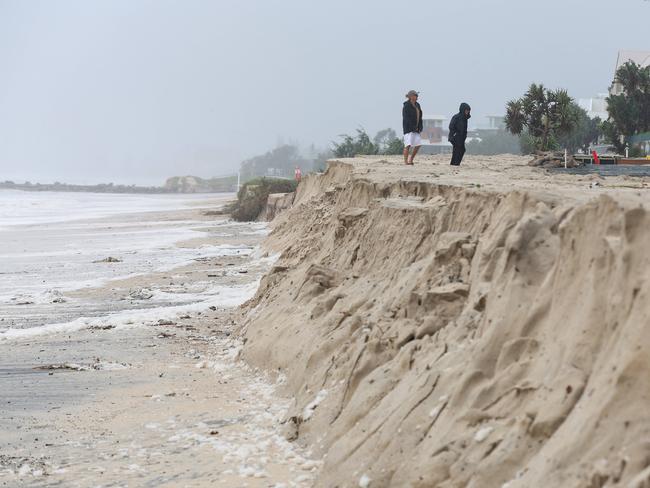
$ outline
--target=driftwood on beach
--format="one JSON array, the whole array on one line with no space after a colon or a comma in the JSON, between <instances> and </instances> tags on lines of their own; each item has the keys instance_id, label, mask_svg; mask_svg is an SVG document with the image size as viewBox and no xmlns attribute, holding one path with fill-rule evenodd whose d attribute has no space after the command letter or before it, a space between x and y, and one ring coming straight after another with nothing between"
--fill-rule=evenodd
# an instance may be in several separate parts
<instances>
[{"instance_id":1,"label":"driftwood on beach","mask_svg":"<svg viewBox=\"0 0 650 488\"><path fill-rule=\"evenodd\" d=\"M527 164L530 166L550 168L564 167L565 161L565 156L563 152L557 151L550 151L546 152L542 151L535 151L535 157ZM576 167L580 164L572 155L568 155L566 163L566 167L572 168Z\"/></svg>"}]
</instances>

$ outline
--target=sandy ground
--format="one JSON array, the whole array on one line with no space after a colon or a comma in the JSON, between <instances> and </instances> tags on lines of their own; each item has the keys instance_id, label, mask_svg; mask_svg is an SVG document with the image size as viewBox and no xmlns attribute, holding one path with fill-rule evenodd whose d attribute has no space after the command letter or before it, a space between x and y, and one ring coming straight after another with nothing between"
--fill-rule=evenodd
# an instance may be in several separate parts
<instances>
[{"instance_id":1,"label":"sandy ground","mask_svg":"<svg viewBox=\"0 0 650 488\"><path fill-rule=\"evenodd\" d=\"M529 167L526 158L512 156L468 157L459 168L450 167L448 157L421 157L413 168L403 165L399 158L359 158L331 162L326 174L303 178L292 208L277 219L265 246L282 254L244 312L241 332L247 340L242 354L252 365L286 374L285 392L295 398L288 412L300 444L310 446L325 460L314 486L324 487L495 488L641 488L650 486L650 336L648 332L650 288L650 195L647 177L560 174Z\"/></svg>"},{"instance_id":2,"label":"sandy ground","mask_svg":"<svg viewBox=\"0 0 650 488\"><path fill-rule=\"evenodd\" d=\"M3 395L3 401L12 403L4 412L0 485L5 486L225 486L230 487L307 486L318 463L308 460L282 437L278 426L288 402L275 396L273 383L233 361L240 345L228 338L230 328L226 314L213 312L194 319L187 319L175 326L160 326L128 331L85 331L72 338L30 342L16 347L13 358L23 368L12 367L11 393ZM33 364L46 368L51 365L90 367L81 371L71 369L37 370ZM38 354L36 361L29 361L32 354Z\"/></svg>"},{"instance_id":3,"label":"sandy ground","mask_svg":"<svg viewBox=\"0 0 650 488\"><path fill-rule=\"evenodd\" d=\"M310 453L285 440L281 423L289 401L277 394L278 379L250 369L237 357L242 344L232 336L233 323L230 310L209 305L188 308L171 319L168 313L139 322L102 327L0 342L0 486L123 487L192 487L213 486L236 487L309 487L321 463L310 459ZM111 281L105 286L66 293L66 298L77 302L128 303L139 290L177 294L192 293L209 281L227 288L253 286L272 261L255 255L210 257L169 271ZM239 232L236 226L222 229L221 237L208 235L177 244L181 247L200 246L208 242L254 246L264 237L261 232ZM193 210L168 215L159 213L128 217L145 223L146 219L215 219Z\"/></svg>"},{"instance_id":4,"label":"sandy ground","mask_svg":"<svg viewBox=\"0 0 650 488\"><path fill-rule=\"evenodd\" d=\"M529 192L540 198L559 197L568 201L583 201L593 198L595 194L611 194L619 198L629 197L633 198L645 195L644 190L650 189L650 177L626 176L628 175L602 177L596 174L579 175L530 167L526 164L531 158L511 155L485 156L466 156L460 167L449 166L449 155L434 156L423 155L417 157L415 166L406 166L399 157L362 157L345 160L352 164L354 176L381 184L403 181L479 189L485 191L506 192L515 190Z\"/></svg>"},{"instance_id":5,"label":"sandy ground","mask_svg":"<svg viewBox=\"0 0 650 488\"><path fill-rule=\"evenodd\" d=\"M230 288L246 286L266 272L255 298L240 310L193 309L167 322L149 321L1 344L0 481L5 486L277 486L457 488L605 488L650 486L650 384L648 324L650 214L647 178L560 174L527 167L525 157L467 157L460 168L451 168L446 157L419 157L414 168L402 165L399 158L360 158L331 163L328 173L303 179L293 208L278 218L264 248L281 256L274 262L235 256L206 259L172 271L131 278L73 295L73 299L122 302L143 288L178 293L210 278ZM243 242L255 245L264 236L248 235ZM197 246L208 241L200 237L180 245ZM46 369L64 363L67 369Z\"/></svg>"}]
</instances>

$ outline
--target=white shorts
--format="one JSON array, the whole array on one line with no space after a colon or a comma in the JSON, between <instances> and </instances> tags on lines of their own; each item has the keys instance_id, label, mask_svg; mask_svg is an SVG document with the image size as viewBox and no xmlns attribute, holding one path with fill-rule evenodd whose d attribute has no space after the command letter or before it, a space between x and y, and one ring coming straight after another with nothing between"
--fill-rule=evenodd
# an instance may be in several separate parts
<instances>
[{"instance_id":1,"label":"white shorts","mask_svg":"<svg viewBox=\"0 0 650 488\"><path fill-rule=\"evenodd\" d=\"M411 146L415 147L417 146L421 146L421 134L417 132L409 132L411 133L404 134L404 144L406 147Z\"/></svg>"}]
</instances>

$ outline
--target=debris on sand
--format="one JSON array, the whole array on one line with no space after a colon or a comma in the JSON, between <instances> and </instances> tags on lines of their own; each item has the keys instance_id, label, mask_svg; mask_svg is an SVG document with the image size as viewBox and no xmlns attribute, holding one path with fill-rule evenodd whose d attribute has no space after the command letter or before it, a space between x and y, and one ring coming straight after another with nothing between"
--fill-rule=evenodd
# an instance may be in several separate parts
<instances>
[{"instance_id":1,"label":"debris on sand","mask_svg":"<svg viewBox=\"0 0 650 488\"><path fill-rule=\"evenodd\" d=\"M171 320L165 319L159 319L156 325L161 326L173 326L177 324Z\"/></svg>"},{"instance_id":2,"label":"debris on sand","mask_svg":"<svg viewBox=\"0 0 650 488\"><path fill-rule=\"evenodd\" d=\"M564 167L565 163L565 157L564 153L555 151L545 152L537 151L534 157L528 164L535 167L554 168ZM579 166L580 164L572 155L568 155L566 165L567 168L573 168Z\"/></svg>"},{"instance_id":3,"label":"debris on sand","mask_svg":"<svg viewBox=\"0 0 650 488\"><path fill-rule=\"evenodd\" d=\"M45 365L34 367L35 370L60 370L81 371L88 371L92 368L75 363L62 363L60 364L53 364Z\"/></svg>"},{"instance_id":4,"label":"debris on sand","mask_svg":"<svg viewBox=\"0 0 650 488\"><path fill-rule=\"evenodd\" d=\"M123 260L113 257L110 256L103 259L94 261L92 262L94 263L119 263Z\"/></svg>"},{"instance_id":5,"label":"debris on sand","mask_svg":"<svg viewBox=\"0 0 650 488\"><path fill-rule=\"evenodd\" d=\"M92 325L87 328L90 330L109 330L114 329L117 327L115 325L111 324L95 324L97 325Z\"/></svg>"},{"instance_id":6,"label":"debris on sand","mask_svg":"<svg viewBox=\"0 0 650 488\"><path fill-rule=\"evenodd\" d=\"M481 428L477 431L474 437L474 440L479 443L483 442L491 433L494 429L490 426L489 426Z\"/></svg>"},{"instance_id":7,"label":"debris on sand","mask_svg":"<svg viewBox=\"0 0 650 488\"><path fill-rule=\"evenodd\" d=\"M78 371L111 371L127 369L132 365L126 363L110 362L98 360L95 362L90 364L70 363L69 362L63 363L43 365L35 367L34 370L49 371L59 370Z\"/></svg>"},{"instance_id":8,"label":"debris on sand","mask_svg":"<svg viewBox=\"0 0 650 488\"><path fill-rule=\"evenodd\" d=\"M361 488L368 488L370 485L371 480L368 475L364 474L360 477L358 485Z\"/></svg>"},{"instance_id":9,"label":"debris on sand","mask_svg":"<svg viewBox=\"0 0 650 488\"><path fill-rule=\"evenodd\" d=\"M28 457L23 457L9 456L4 454L0 454L0 476L9 474L8 475L20 478L28 477L28 476L36 478L48 475L49 473L49 467L47 462L43 459L39 459Z\"/></svg>"},{"instance_id":10,"label":"debris on sand","mask_svg":"<svg viewBox=\"0 0 650 488\"><path fill-rule=\"evenodd\" d=\"M47 296L51 299L51 303L64 303L67 301L63 296L60 290L55 289L51 289L46 292L46 296Z\"/></svg>"},{"instance_id":11,"label":"debris on sand","mask_svg":"<svg viewBox=\"0 0 650 488\"><path fill-rule=\"evenodd\" d=\"M142 288L135 290L131 291L127 297L128 299L133 300L147 300L151 299L154 295L150 289L146 288Z\"/></svg>"}]
</instances>

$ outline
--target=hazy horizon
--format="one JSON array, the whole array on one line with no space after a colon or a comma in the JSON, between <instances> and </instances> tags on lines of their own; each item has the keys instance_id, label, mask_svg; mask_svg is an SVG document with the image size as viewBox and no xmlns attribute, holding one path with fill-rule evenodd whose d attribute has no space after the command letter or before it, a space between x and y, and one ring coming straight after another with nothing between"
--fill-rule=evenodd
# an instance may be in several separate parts
<instances>
[{"instance_id":1,"label":"hazy horizon","mask_svg":"<svg viewBox=\"0 0 650 488\"><path fill-rule=\"evenodd\" d=\"M639 0L577 2L548 0L542 6L516 0L471 0L461 3L424 3L407 8L385 0L349 2L252 1L244 3L202 0L177 1L165 0L72 0L40 1L0 0L0 176L0 180L43 182L161 184L167 176L191 174L204 177L233 173L243 159L271 150L280 141L324 147L338 136L362 126L372 133L389 126L400 132L400 111L406 90L420 89L424 114L452 116L461 101L471 103L475 120L504 112L505 101L520 96L532 81L566 89L574 98L587 98L608 90L619 49L650 50L647 33L650 2ZM615 12L620 12L622 27L611 26Z\"/></svg>"}]
</instances>

